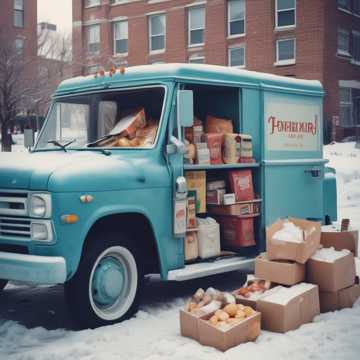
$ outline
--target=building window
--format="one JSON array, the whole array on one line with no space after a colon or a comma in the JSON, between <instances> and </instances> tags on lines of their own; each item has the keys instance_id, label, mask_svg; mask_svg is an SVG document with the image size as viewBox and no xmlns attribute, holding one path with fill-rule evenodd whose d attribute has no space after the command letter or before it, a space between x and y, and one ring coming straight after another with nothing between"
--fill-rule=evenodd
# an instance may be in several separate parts
<instances>
[{"instance_id":1,"label":"building window","mask_svg":"<svg viewBox=\"0 0 360 360\"><path fill-rule=\"evenodd\" d=\"M337 53L340 55L350 56L350 35L349 31L342 29L338 29L337 36Z\"/></svg>"},{"instance_id":2,"label":"building window","mask_svg":"<svg viewBox=\"0 0 360 360\"><path fill-rule=\"evenodd\" d=\"M360 15L360 0L354 0L353 6L353 10L355 14Z\"/></svg>"},{"instance_id":3,"label":"building window","mask_svg":"<svg viewBox=\"0 0 360 360\"><path fill-rule=\"evenodd\" d=\"M100 50L100 25L92 25L87 27L87 48L89 53L98 53Z\"/></svg>"},{"instance_id":4,"label":"building window","mask_svg":"<svg viewBox=\"0 0 360 360\"><path fill-rule=\"evenodd\" d=\"M154 52L163 51L165 50L166 35L166 18L164 14L159 14L161 15L155 15L149 16L149 48L150 52Z\"/></svg>"},{"instance_id":5,"label":"building window","mask_svg":"<svg viewBox=\"0 0 360 360\"><path fill-rule=\"evenodd\" d=\"M292 38L293 39L283 39L277 40L276 45L276 65L288 65L295 64L296 60L296 40Z\"/></svg>"},{"instance_id":6,"label":"building window","mask_svg":"<svg viewBox=\"0 0 360 360\"><path fill-rule=\"evenodd\" d=\"M205 57L201 55L192 55L191 57L190 55L188 62L194 64L204 64L205 62Z\"/></svg>"},{"instance_id":7,"label":"building window","mask_svg":"<svg viewBox=\"0 0 360 360\"><path fill-rule=\"evenodd\" d=\"M352 41L352 59L356 64L360 65L360 32L356 31L353 31L352 36L353 34Z\"/></svg>"},{"instance_id":8,"label":"building window","mask_svg":"<svg viewBox=\"0 0 360 360\"><path fill-rule=\"evenodd\" d=\"M24 40L20 38L16 38L18 39L15 39L15 51L17 55L21 55L23 54L24 46Z\"/></svg>"},{"instance_id":9,"label":"building window","mask_svg":"<svg viewBox=\"0 0 360 360\"><path fill-rule=\"evenodd\" d=\"M340 125L345 127L347 126L351 126L353 125L352 116L352 99L351 88L339 88L340 110Z\"/></svg>"},{"instance_id":10,"label":"building window","mask_svg":"<svg viewBox=\"0 0 360 360\"><path fill-rule=\"evenodd\" d=\"M205 18L205 7L191 7L188 11L188 46L194 46L203 45L204 43Z\"/></svg>"},{"instance_id":11,"label":"building window","mask_svg":"<svg viewBox=\"0 0 360 360\"><path fill-rule=\"evenodd\" d=\"M243 0L229 0L228 3L228 36L232 36L244 34L245 32L245 1Z\"/></svg>"},{"instance_id":12,"label":"building window","mask_svg":"<svg viewBox=\"0 0 360 360\"><path fill-rule=\"evenodd\" d=\"M350 11L351 9L351 0L337 0L337 5L339 9Z\"/></svg>"},{"instance_id":13,"label":"building window","mask_svg":"<svg viewBox=\"0 0 360 360\"><path fill-rule=\"evenodd\" d=\"M86 0L85 3L85 7L90 7L99 6L100 4L100 0Z\"/></svg>"},{"instance_id":14,"label":"building window","mask_svg":"<svg viewBox=\"0 0 360 360\"><path fill-rule=\"evenodd\" d=\"M246 46L242 45L241 46L229 48L228 53L228 62L229 66L234 67L245 67L245 47Z\"/></svg>"},{"instance_id":15,"label":"building window","mask_svg":"<svg viewBox=\"0 0 360 360\"><path fill-rule=\"evenodd\" d=\"M128 52L128 21L118 21L120 22L115 22L113 26L114 40L114 54L127 54Z\"/></svg>"},{"instance_id":16,"label":"building window","mask_svg":"<svg viewBox=\"0 0 360 360\"><path fill-rule=\"evenodd\" d=\"M296 0L275 0L276 4L275 8L275 18L276 28L279 28L292 27L296 25Z\"/></svg>"},{"instance_id":17,"label":"building window","mask_svg":"<svg viewBox=\"0 0 360 360\"><path fill-rule=\"evenodd\" d=\"M95 74L100 70L100 66L98 65L89 65L91 66L87 66L86 71L87 74Z\"/></svg>"},{"instance_id":18,"label":"building window","mask_svg":"<svg viewBox=\"0 0 360 360\"><path fill-rule=\"evenodd\" d=\"M17 27L24 27L24 1L22 0L14 0L14 22L14 26Z\"/></svg>"}]
</instances>

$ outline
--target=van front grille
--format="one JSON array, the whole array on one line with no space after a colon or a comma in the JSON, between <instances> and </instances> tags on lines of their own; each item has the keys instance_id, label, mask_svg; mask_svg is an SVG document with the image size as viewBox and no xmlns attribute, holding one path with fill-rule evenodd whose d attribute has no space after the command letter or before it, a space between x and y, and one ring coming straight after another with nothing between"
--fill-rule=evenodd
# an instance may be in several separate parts
<instances>
[{"instance_id":1,"label":"van front grille","mask_svg":"<svg viewBox=\"0 0 360 360\"><path fill-rule=\"evenodd\" d=\"M0 237L15 237L21 239L30 239L31 235L31 229L30 231L31 222L29 219L10 217L0 217Z\"/></svg>"},{"instance_id":2,"label":"van front grille","mask_svg":"<svg viewBox=\"0 0 360 360\"><path fill-rule=\"evenodd\" d=\"M0 215L9 216L28 216L28 193L26 192L12 191L8 191L0 190Z\"/></svg>"}]
</instances>

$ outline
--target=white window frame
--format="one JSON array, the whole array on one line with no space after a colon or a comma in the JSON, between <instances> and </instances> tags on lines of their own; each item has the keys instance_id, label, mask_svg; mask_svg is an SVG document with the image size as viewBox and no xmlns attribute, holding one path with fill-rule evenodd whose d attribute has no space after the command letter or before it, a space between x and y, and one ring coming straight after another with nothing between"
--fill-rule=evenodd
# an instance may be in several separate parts
<instances>
[{"instance_id":1,"label":"white window frame","mask_svg":"<svg viewBox=\"0 0 360 360\"><path fill-rule=\"evenodd\" d=\"M128 35L128 20L123 19L125 20L114 21L113 24L113 53L116 57L116 55L127 56L128 54L128 48L129 44ZM118 23L126 23L127 25L127 37L125 38L121 38L117 39L116 37L116 33L115 28ZM125 52L117 52L116 45L116 41L119 40L127 40L127 51Z\"/></svg>"},{"instance_id":2,"label":"white window frame","mask_svg":"<svg viewBox=\"0 0 360 360\"><path fill-rule=\"evenodd\" d=\"M286 9L278 10L278 0L275 0L275 29L278 30L283 30L296 28L296 20L297 14L296 12L297 4L296 0L294 0L294 8L290 8ZM278 13L281 12L288 11L290 10L294 10L294 23L293 25L279 26L278 23Z\"/></svg>"},{"instance_id":3,"label":"white window frame","mask_svg":"<svg viewBox=\"0 0 360 360\"><path fill-rule=\"evenodd\" d=\"M90 8L98 6L101 6L101 0L85 0L85 8Z\"/></svg>"},{"instance_id":4,"label":"white window frame","mask_svg":"<svg viewBox=\"0 0 360 360\"><path fill-rule=\"evenodd\" d=\"M349 57L351 57L350 48L351 44L350 43L350 31L347 30L342 28L337 28L337 35L336 39L337 49L337 55ZM339 32L345 34L347 34L348 38L348 51L340 49L339 48L339 44L338 40Z\"/></svg>"},{"instance_id":5,"label":"white window frame","mask_svg":"<svg viewBox=\"0 0 360 360\"><path fill-rule=\"evenodd\" d=\"M245 0L229 0L227 2L227 37L230 38L234 38L241 37L245 36L246 32L246 4ZM234 20L230 21L230 3L233 1L233 2L238 1L243 2L244 10L244 18L242 19L232 19ZM238 20L243 20L244 22L244 29L243 33L230 35L230 25L232 21L240 21Z\"/></svg>"},{"instance_id":6,"label":"white window frame","mask_svg":"<svg viewBox=\"0 0 360 360\"><path fill-rule=\"evenodd\" d=\"M246 48L245 44L240 44L235 46L235 45L228 48L228 65L229 67L238 68L245 68L246 66ZM244 51L244 64L242 65L231 65L231 51L235 50L239 50L237 49L243 49Z\"/></svg>"},{"instance_id":7,"label":"white window frame","mask_svg":"<svg viewBox=\"0 0 360 360\"><path fill-rule=\"evenodd\" d=\"M24 8L24 0L21 1L21 5L17 7L16 0L13 0L13 23L14 27L19 28L24 28L25 19ZM16 17L15 14L21 14L21 25L16 25L15 20Z\"/></svg>"},{"instance_id":8,"label":"white window frame","mask_svg":"<svg viewBox=\"0 0 360 360\"><path fill-rule=\"evenodd\" d=\"M149 53L152 54L157 54L164 53L166 50L166 13L154 13L152 14L148 14L148 35L149 49ZM152 34L151 18L157 16L164 16L165 21L164 22L164 30L163 34ZM151 49L152 41L151 43L151 38L157 36L164 36L164 47L161 49L153 50Z\"/></svg>"},{"instance_id":9,"label":"white window frame","mask_svg":"<svg viewBox=\"0 0 360 360\"><path fill-rule=\"evenodd\" d=\"M188 44L187 44L189 48L196 47L200 47L205 45L205 40L204 42L205 37L206 25L206 9L204 5L200 5L196 4L196 5L187 8L187 15L188 35ZM204 27L202 28L198 28L190 29L190 11L196 9L199 8L203 9L204 13ZM191 44L191 35L190 37L191 31L195 31L193 30L203 30L203 42L201 43Z\"/></svg>"},{"instance_id":10,"label":"white window frame","mask_svg":"<svg viewBox=\"0 0 360 360\"><path fill-rule=\"evenodd\" d=\"M339 0L336 0L338 10L345 12L349 14L353 13L351 11L351 0L350 0L350 4L349 8L347 8L341 7L341 6L338 1Z\"/></svg>"},{"instance_id":11,"label":"white window frame","mask_svg":"<svg viewBox=\"0 0 360 360\"><path fill-rule=\"evenodd\" d=\"M24 47L25 43L23 38L18 37L16 38L15 39L15 51L18 56L19 54L19 56L24 54ZM21 43L21 47L16 46L18 45L16 44Z\"/></svg>"},{"instance_id":12,"label":"white window frame","mask_svg":"<svg viewBox=\"0 0 360 360\"><path fill-rule=\"evenodd\" d=\"M353 30L352 33L352 47L351 51L352 55L351 63L356 65L360 65L360 58L358 59L356 59L353 57L354 53L353 48L355 43L354 38L356 38L358 39L359 47L360 49L360 32L355 30Z\"/></svg>"},{"instance_id":13,"label":"white window frame","mask_svg":"<svg viewBox=\"0 0 360 360\"><path fill-rule=\"evenodd\" d=\"M188 61L188 63L198 64L200 63L192 62L194 60L203 60L203 62L201 63L205 64L205 56L203 55L195 55L197 54L189 56Z\"/></svg>"},{"instance_id":14,"label":"white window frame","mask_svg":"<svg viewBox=\"0 0 360 360\"><path fill-rule=\"evenodd\" d=\"M349 107L350 109L350 119L352 124L350 124L344 125L341 121L340 112L339 115L340 126L345 127L352 127L354 126L353 109L353 105L352 88L350 87L339 87L339 108L344 107ZM350 102L348 101L341 101L340 96L340 89L342 88L347 89L349 90L350 98Z\"/></svg>"},{"instance_id":15,"label":"white window frame","mask_svg":"<svg viewBox=\"0 0 360 360\"><path fill-rule=\"evenodd\" d=\"M100 69L100 65L96 64L94 65L89 65L85 68L87 69L86 74L89 75L93 75L97 73L98 73L98 72ZM95 70L90 72L89 69L92 68Z\"/></svg>"},{"instance_id":16,"label":"white window frame","mask_svg":"<svg viewBox=\"0 0 360 360\"><path fill-rule=\"evenodd\" d=\"M101 25L99 24L92 24L94 25L89 25L87 26L86 39L87 44L86 49L88 54L98 54L100 53L101 41ZM89 47L91 43L89 42L90 38L90 28L94 27L93 28L97 27L99 30L99 39L98 43L99 45L99 49L96 51L90 51ZM93 44L95 44L94 42Z\"/></svg>"},{"instance_id":17,"label":"white window frame","mask_svg":"<svg viewBox=\"0 0 360 360\"><path fill-rule=\"evenodd\" d=\"M296 39L295 37L292 37L288 38L276 39L276 62L273 64L276 66L281 66L292 65L296 64ZM288 41L293 39L294 43L294 57L293 59L279 60L279 42Z\"/></svg>"}]
</instances>

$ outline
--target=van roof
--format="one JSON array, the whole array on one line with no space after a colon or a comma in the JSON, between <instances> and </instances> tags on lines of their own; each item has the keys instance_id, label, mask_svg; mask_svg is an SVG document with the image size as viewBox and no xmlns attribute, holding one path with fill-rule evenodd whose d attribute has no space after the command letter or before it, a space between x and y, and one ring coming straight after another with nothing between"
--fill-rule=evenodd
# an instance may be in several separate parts
<instances>
[{"instance_id":1,"label":"van roof","mask_svg":"<svg viewBox=\"0 0 360 360\"><path fill-rule=\"evenodd\" d=\"M277 91L292 91L312 95L323 96L322 84L316 80L306 80L264 73L229 67L213 65L173 63L174 64L158 64L135 66L126 68L123 75L118 71L113 76L109 76L108 72L103 76L96 77L93 75L76 77L63 81L58 87L54 96L68 95L88 91L95 91L108 88L115 88L137 84L148 84L171 80L194 82L208 82L221 84L254 88L268 88Z\"/></svg>"}]
</instances>

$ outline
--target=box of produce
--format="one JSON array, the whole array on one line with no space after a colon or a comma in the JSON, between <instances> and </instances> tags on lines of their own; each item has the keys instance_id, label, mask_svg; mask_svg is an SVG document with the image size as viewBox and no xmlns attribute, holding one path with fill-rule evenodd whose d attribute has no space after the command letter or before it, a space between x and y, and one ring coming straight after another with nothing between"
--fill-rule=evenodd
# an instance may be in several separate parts
<instances>
[{"instance_id":1,"label":"box of produce","mask_svg":"<svg viewBox=\"0 0 360 360\"><path fill-rule=\"evenodd\" d=\"M255 199L253 200L243 201L230 205L221 205L207 204L211 205L208 210L210 214L222 215L229 216L227 215L234 216L255 215L260 214L261 210L261 205L262 199Z\"/></svg>"},{"instance_id":2,"label":"box of produce","mask_svg":"<svg viewBox=\"0 0 360 360\"><path fill-rule=\"evenodd\" d=\"M300 219L293 218L289 217L288 219L280 219L266 229L267 256L271 260L292 260L297 262L303 264L314 254L319 247L320 243L321 230L321 226L320 222L316 222Z\"/></svg>"},{"instance_id":3,"label":"box of produce","mask_svg":"<svg viewBox=\"0 0 360 360\"><path fill-rule=\"evenodd\" d=\"M320 291L319 295L320 297L320 309L322 313L330 311L340 310L344 308L351 308L360 296L360 285L354 285L334 292Z\"/></svg>"},{"instance_id":4,"label":"box of produce","mask_svg":"<svg viewBox=\"0 0 360 360\"><path fill-rule=\"evenodd\" d=\"M317 251L308 261L306 265L307 279L308 283L318 284L320 291L331 291L333 292L353 285L355 281L356 271L354 257L352 253L347 249L338 251L333 248L322 248Z\"/></svg>"},{"instance_id":5,"label":"box of produce","mask_svg":"<svg viewBox=\"0 0 360 360\"><path fill-rule=\"evenodd\" d=\"M269 260L265 252L255 259L255 275L257 278L266 279L277 283L283 285L294 285L305 280L305 264L300 264L293 261L285 260Z\"/></svg>"}]
</instances>

